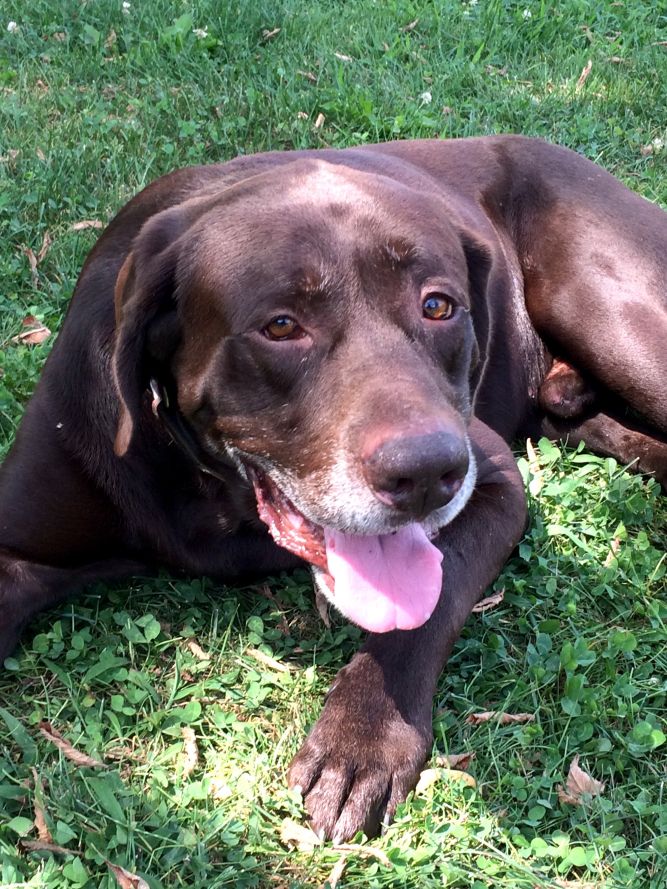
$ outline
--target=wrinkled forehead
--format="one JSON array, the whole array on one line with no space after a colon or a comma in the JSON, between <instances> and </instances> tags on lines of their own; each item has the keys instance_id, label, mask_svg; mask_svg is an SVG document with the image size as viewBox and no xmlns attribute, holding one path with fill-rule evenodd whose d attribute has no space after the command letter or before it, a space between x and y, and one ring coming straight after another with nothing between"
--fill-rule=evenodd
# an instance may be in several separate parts
<instances>
[{"instance_id":1,"label":"wrinkled forehead","mask_svg":"<svg viewBox=\"0 0 667 889\"><path fill-rule=\"evenodd\" d=\"M308 159L259 177L234 194L223 196L219 204L201 220L192 240L189 268L201 283L215 286L217 277L228 284L240 277L255 279L271 278L276 287L294 282L295 277L302 277L315 287L319 278L325 281L335 273L353 273L358 264L394 264L445 258L453 271L464 269L464 253L443 199L382 176L351 169L323 161Z\"/></svg>"}]
</instances>

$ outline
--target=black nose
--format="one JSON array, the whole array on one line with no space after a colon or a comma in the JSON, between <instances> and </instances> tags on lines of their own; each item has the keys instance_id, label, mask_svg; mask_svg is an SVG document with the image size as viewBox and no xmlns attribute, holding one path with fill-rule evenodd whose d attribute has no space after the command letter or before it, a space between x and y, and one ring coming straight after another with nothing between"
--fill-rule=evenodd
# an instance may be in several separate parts
<instances>
[{"instance_id":1,"label":"black nose","mask_svg":"<svg viewBox=\"0 0 667 889\"><path fill-rule=\"evenodd\" d=\"M363 460L364 475L376 498L385 504L419 519L448 503L460 489L468 468L469 461L467 445L463 437L452 432L438 431L425 434L393 437L380 442Z\"/></svg>"}]
</instances>

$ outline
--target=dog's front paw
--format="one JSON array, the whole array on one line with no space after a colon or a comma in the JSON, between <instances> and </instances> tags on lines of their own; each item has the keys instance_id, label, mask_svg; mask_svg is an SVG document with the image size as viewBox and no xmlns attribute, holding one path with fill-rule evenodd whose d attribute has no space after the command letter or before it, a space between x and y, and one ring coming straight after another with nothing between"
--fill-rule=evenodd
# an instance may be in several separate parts
<instances>
[{"instance_id":1,"label":"dog's front paw","mask_svg":"<svg viewBox=\"0 0 667 889\"><path fill-rule=\"evenodd\" d=\"M377 665L361 653L338 676L327 698L322 714L289 767L289 787L300 789L314 830L320 835L338 842L351 838L359 829L371 837L392 817L397 806L415 785L432 743L430 696L403 706L392 693Z\"/></svg>"}]
</instances>

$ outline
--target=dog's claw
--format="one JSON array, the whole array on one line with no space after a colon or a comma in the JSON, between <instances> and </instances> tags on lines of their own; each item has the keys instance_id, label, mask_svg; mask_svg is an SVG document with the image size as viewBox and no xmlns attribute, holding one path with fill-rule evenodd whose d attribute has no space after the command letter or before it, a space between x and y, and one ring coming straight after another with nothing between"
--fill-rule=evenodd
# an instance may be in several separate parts
<instances>
[{"instance_id":1,"label":"dog's claw","mask_svg":"<svg viewBox=\"0 0 667 889\"><path fill-rule=\"evenodd\" d=\"M416 782L421 768L430 748L430 700L424 705L420 727L404 717L382 687L375 687L363 669L356 669L354 662L338 676L334 692L330 693L321 716L290 766L289 775L290 786L301 786L304 790L304 807L315 832L338 843L348 840L360 831L369 836L376 835L383 824L388 824L399 802L403 801Z\"/></svg>"}]
</instances>

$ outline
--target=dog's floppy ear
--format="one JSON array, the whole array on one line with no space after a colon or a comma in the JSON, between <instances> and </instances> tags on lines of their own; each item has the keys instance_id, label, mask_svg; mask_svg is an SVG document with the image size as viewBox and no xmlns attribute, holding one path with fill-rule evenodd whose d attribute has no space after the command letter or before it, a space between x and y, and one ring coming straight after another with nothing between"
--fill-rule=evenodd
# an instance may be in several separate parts
<instances>
[{"instance_id":1,"label":"dog's floppy ear","mask_svg":"<svg viewBox=\"0 0 667 889\"><path fill-rule=\"evenodd\" d=\"M479 360L479 348L476 337L481 336L484 342L488 336L488 327L489 323L487 305L487 291L493 263L493 249L484 238L469 229L460 230L461 241L468 266L468 279L471 298L471 313L473 318L476 335L471 358L471 370L475 368Z\"/></svg>"},{"instance_id":2,"label":"dog's floppy ear","mask_svg":"<svg viewBox=\"0 0 667 889\"><path fill-rule=\"evenodd\" d=\"M177 239L187 227L187 218L175 210L168 210L146 223L134 243L132 249L119 271L115 287L116 336L112 362L114 379L120 404L118 423L114 449L119 457L127 452L140 415L142 401L152 373L174 353L180 336L175 294L178 251Z\"/></svg>"},{"instance_id":3,"label":"dog's floppy ear","mask_svg":"<svg viewBox=\"0 0 667 889\"><path fill-rule=\"evenodd\" d=\"M470 230L463 230L461 234L462 244L467 261L469 282L472 298L475 300L485 296L487 284L493 261L492 247L482 238Z\"/></svg>"}]
</instances>

